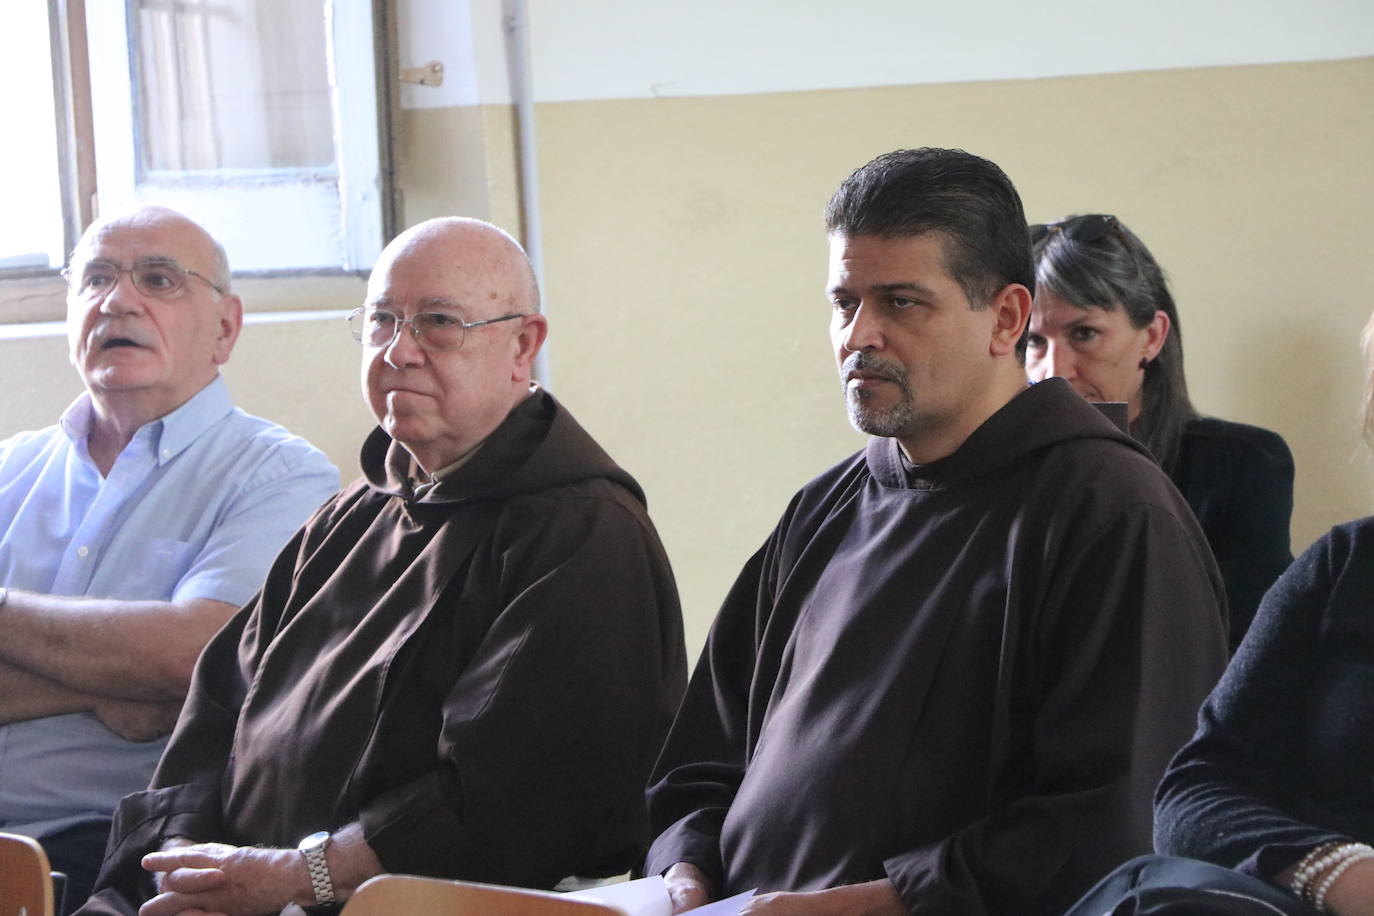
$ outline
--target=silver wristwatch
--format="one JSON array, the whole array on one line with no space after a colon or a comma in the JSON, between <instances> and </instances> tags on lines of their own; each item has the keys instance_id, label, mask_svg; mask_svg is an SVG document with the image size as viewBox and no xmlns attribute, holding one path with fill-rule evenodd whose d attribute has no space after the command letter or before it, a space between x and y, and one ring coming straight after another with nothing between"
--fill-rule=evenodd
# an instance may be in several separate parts
<instances>
[{"instance_id":1,"label":"silver wristwatch","mask_svg":"<svg viewBox=\"0 0 1374 916\"><path fill-rule=\"evenodd\" d=\"M331 839L330 832L320 831L310 835L300 841L298 848L305 860L317 904L327 904L335 902L335 895L326 856L326 849Z\"/></svg>"}]
</instances>

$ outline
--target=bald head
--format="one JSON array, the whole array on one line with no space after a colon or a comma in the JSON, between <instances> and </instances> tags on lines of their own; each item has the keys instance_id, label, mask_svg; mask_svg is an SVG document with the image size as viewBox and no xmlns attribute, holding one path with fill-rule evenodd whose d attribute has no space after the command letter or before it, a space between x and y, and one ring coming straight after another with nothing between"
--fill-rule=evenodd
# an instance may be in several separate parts
<instances>
[{"instance_id":1,"label":"bald head","mask_svg":"<svg viewBox=\"0 0 1374 916\"><path fill-rule=\"evenodd\" d=\"M460 217L440 217L420 223L397 236L381 254L372 275L374 281L384 277L393 266L401 262L419 264L453 278L455 282L470 290L480 290L478 301L460 302L470 321L514 312L537 313L541 307L537 281L527 255L517 241L502 229L484 221ZM376 295L370 282L369 297Z\"/></svg>"},{"instance_id":2,"label":"bald head","mask_svg":"<svg viewBox=\"0 0 1374 916\"><path fill-rule=\"evenodd\" d=\"M177 259L183 266L205 274L221 291L229 292L231 279L226 252L220 244L201 226L181 213L166 207L155 205L144 205L98 219L91 224L72 251L70 265L75 268L89 257L89 253L103 241L117 237L126 230L163 230L165 235L175 238L193 260Z\"/></svg>"},{"instance_id":3,"label":"bald head","mask_svg":"<svg viewBox=\"0 0 1374 916\"><path fill-rule=\"evenodd\" d=\"M432 472L453 462L483 441L528 394L533 362L545 338L548 323L538 312L538 288L529 261L516 241L495 226L474 219L442 218L421 223L400 235L384 249L369 279L366 305L371 314L386 313L386 324L374 323L391 342L363 337L362 385L367 402L383 428L415 458L421 469ZM419 314L436 316L450 332L456 319L467 327L455 344L439 345L413 322Z\"/></svg>"}]
</instances>

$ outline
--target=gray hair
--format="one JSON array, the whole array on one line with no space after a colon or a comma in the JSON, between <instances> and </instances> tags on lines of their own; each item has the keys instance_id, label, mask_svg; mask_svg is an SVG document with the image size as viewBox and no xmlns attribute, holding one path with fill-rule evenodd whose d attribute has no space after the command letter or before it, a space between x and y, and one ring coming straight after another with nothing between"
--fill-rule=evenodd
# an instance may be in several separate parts
<instances>
[{"instance_id":1,"label":"gray hair","mask_svg":"<svg viewBox=\"0 0 1374 916\"><path fill-rule=\"evenodd\" d=\"M1104 217L1109 223L1102 237L1090 240L1073 239L1067 231L1048 231L1032 247L1037 290L1047 290L1080 309L1124 310L1133 328L1145 328L1160 310L1169 317L1170 330L1158 355L1146 365L1142 393L1142 408L1133 433L1151 451L1167 473L1173 470L1186 424L1198 416L1189 397L1184 373L1182 334L1178 313L1163 271L1142 241L1115 217ZM1056 228L1076 218L1071 216L1050 227Z\"/></svg>"},{"instance_id":2,"label":"gray hair","mask_svg":"<svg viewBox=\"0 0 1374 916\"><path fill-rule=\"evenodd\" d=\"M231 290L231 274L226 251L222 244L211 237L212 253L211 277L218 288L225 294L229 294Z\"/></svg>"},{"instance_id":3,"label":"gray hair","mask_svg":"<svg viewBox=\"0 0 1374 916\"><path fill-rule=\"evenodd\" d=\"M207 269L211 282L225 295L231 291L231 273L226 252L222 244L202 226L180 212L155 204L145 204L127 210L96 219L87 227L69 255L68 264L74 264L88 247L93 236L107 226L134 220L148 220L155 219L180 221L202 236L210 245L212 262Z\"/></svg>"}]
</instances>

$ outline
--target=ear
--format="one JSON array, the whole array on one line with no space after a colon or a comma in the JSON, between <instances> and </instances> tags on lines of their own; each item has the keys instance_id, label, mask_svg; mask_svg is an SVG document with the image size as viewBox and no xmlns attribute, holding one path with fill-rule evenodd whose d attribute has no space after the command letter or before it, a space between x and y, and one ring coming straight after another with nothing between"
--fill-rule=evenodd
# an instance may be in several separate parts
<instances>
[{"instance_id":1,"label":"ear","mask_svg":"<svg viewBox=\"0 0 1374 916\"><path fill-rule=\"evenodd\" d=\"M993 357L1015 356L1016 346L1026 328L1030 317L1033 297L1027 287L1013 283L1004 287L993 296L986 308L992 310L994 320L989 351Z\"/></svg>"},{"instance_id":2,"label":"ear","mask_svg":"<svg viewBox=\"0 0 1374 916\"><path fill-rule=\"evenodd\" d=\"M511 378L513 382L523 383L528 382L531 377L534 360L546 338L548 328L547 319L543 314L535 313L521 318L522 326L515 336L516 348L514 366Z\"/></svg>"},{"instance_id":3,"label":"ear","mask_svg":"<svg viewBox=\"0 0 1374 916\"><path fill-rule=\"evenodd\" d=\"M242 328L243 320L243 308L240 298L232 293L222 297L217 317L218 325L218 334L215 341L213 356L213 362L217 365L222 365L227 362Z\"/></svg>"},{"instance_id":4,"label":"ear","mask_svg":"<svg viewBox=\"0 0 1374 916\"><path fill-rule=\"evenodd\" d=\"M1141 356L1147 361L1152 361L1159 353L1167 340L1171 327L1169 316L1162 310L1157 310L1149 323L1141 329L1145 334L1145 345Z\"/></svg>"}]
</instances>

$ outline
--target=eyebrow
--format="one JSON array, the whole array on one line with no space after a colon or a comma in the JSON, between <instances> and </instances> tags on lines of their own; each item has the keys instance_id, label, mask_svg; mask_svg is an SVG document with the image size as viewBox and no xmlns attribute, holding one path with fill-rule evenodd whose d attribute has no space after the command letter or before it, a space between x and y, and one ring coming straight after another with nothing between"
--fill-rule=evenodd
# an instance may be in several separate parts
<instances>
[{"instance_id":1,"label":"eyebrow","mask_svg":"<svg viewBox=\"0 0 1374 916\"><path fill-rule=\"evenodd\" d=\"M421 298L417 303L420 311L427 311L435 309L454 311L461 314L465 312L460 304L450 298L439 296L427 296ZM392 309L396 308L396 300L391 296L384 295L366 300L365 304L369 306Z\"/></svg>"},{"instance_id":2,"label":"eyebrow","mask_svg":"<svg viewBox=\"0 0 1374 916\"><path fill-rule=\"evenodd\" d=\"M869 288L872 292L885 293L911 293L923 298L933 298L935 294L933 290L919 283L905 281L895 283L877 284ZM832 294L841 293L850 293L854 292L850 287L839 285L828 288L828 293Z\"/></svg>"},{"instance_id":3,"label":"eyebrow","mask_svg":"<svg viewBox=\"0 0 1374 916\"><path fill-rule=\"evenodd\" d=\"M173 257L162 255L150 255L135 259L132 267L167 266L181 268L180 262ZM85 261L83 266L98 266L119 268L118 263L107 258L90 258Z\"/></svg>"},{"instance_id":4,"label":"eyebrow","mask_svg":"<svg viewBox=\"0 0 1374 916\"><path fill-rule=\"evenodd\" d=\"M1053 330L1066 330L1074 328L1092 319L1091 314L1085 312L1082 316L1069 321L1053 324L1042 320L1041 327L1049 326Z\"/></svg>"}]
</instances>

